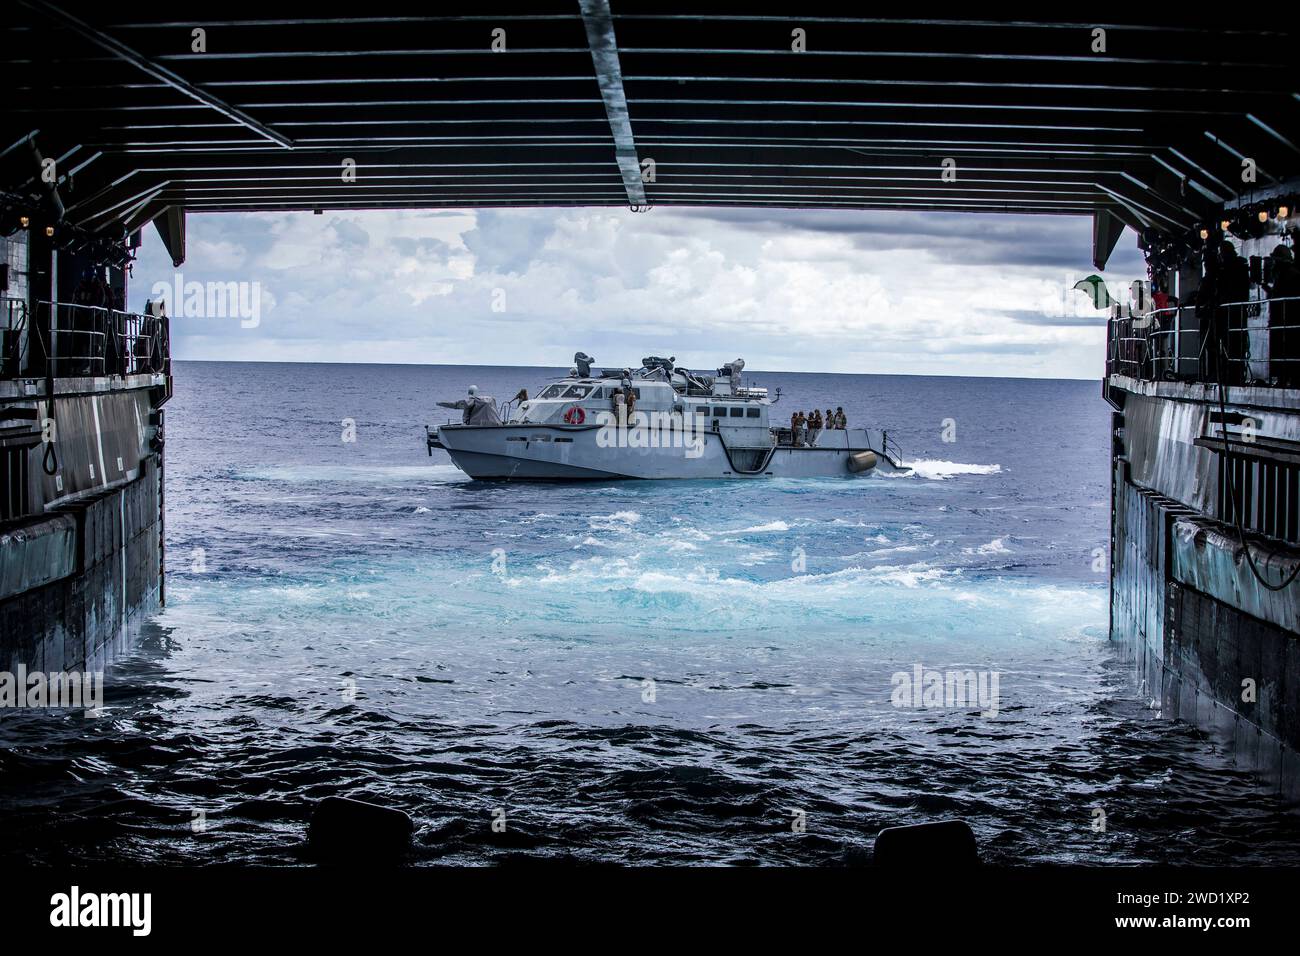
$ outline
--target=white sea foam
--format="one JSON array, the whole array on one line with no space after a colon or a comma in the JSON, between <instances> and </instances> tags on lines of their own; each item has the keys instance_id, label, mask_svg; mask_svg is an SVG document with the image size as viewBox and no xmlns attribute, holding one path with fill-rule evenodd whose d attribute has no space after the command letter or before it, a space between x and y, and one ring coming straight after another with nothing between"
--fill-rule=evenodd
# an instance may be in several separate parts
<instances>
[{"instance_id":1,"label":"white sea foam","mask_svg":"<svg viewBox=\"0 0 1300 956\"><path fill-rule=\"evenodd\" d=\"M941 460L919 460L908 463L906 471L895 473L901 476L914 476L932 480L943 480L962 475L988 475L1001 473L1001 466L997 464L988 465L952 462Z\"/></svg>"},{"instance_id":2,"label":"white sea foam","mask_svg":"<svg viewBox=\"0 0 1300 956\"><path fill-rule=\"evenodd\" d=\"M969 555L1011 554L1011 550L1006 546L1004 537L1002 538L997 538L984 545L974 548L963 548L963 553Z\"/></svg>"},{"instance_id":3,"label":"white sea foam","mask_svg":"<svg viewBox=\"0 0 1300 956\"><path fill-rule=\"evenodd\" d=\"M784 521L778 520L741 529L730 533L736 534L757 533L782 532L788 531L790 526Z\"/></svg>"},{"instance_id":4,"label":"white sea foam","mask_svg":"<svg viewBox=\"0 0 1300 956\"><path fill-rule=\"evenodd\" d=\"M866 553L866 556L877 558L888 554L909 553L915 552L923 550L923 545L903 545L894 547L875 549Z\"/></svg>"},{"instance_id":5,"label":"white sea foam","mask_svg":"<svg viewBox=\"0 0 1300 956\"><path fill-rule=\"evenodd\" d=\"M238 473L237 477L247 480L265 480L291 482L365 482L375 484L407 483L414 481L434 481L440 483L469 480L463 471L451 465L436 465L390 466L366 465L351 466L335 465L309 465L277 466L249 469Z\"/></svg>"},{"instance_id":6,"label":"white sea foam","mask_svg":"<svg viewBox=\"0 0 1300 956\"><path fill-rule=\"evenodd\" d=\"M946 577L960 572L951 572L943 569L931 567L923 563L919 563L906 567L884 567L873 569L874 575L881 582L900 585L912 589L918 588L923 584L938 582Z\"/></svg>"},{"instance_id":7,"label":"white sea foam","mask_svg":"<svg viewBox=\"0 0 1300 956\"><path fill-rule=\"evenodd\" d=\"M624 510L607 515L597 515L589 517L589 526L594 529L601 530L625 529L641 520L641 515L637 512L629 510Z\"/></svg>"}]
</instances>

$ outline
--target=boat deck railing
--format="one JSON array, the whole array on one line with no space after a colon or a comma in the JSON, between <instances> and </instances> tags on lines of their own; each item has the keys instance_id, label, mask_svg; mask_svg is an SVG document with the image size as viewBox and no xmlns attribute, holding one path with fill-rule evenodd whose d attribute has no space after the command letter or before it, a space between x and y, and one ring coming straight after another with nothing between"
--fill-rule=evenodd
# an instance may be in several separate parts
<instances>
[{"instance_id":1,"label":"boat deck railing","mask_svg":"<svg viewBox=\"0 0 1300 956\"><path fill-rule=\"evenodd\" d=\"M901 447L897 442L890 438L888 430L886 430L882 432L882 452L895 463L902 463L904 459Z\"/></svg>"},{"instance_id":2,"label":"boat deck railing","mask_svg":"<svg viewBox=\"0 0 1300 956\"><path fill-rule=\"evenodd\" d=\"M32 377L113 376L159 373L171 376L169 321L166 316L143 315L99 306L41 301L37 303L34 317L23 299L4 298L0 313L4 323L0 330L0 378L8 379Z\"/></svg>"},{"instance_id":3,"label":"boat deck railing","mask_svg":"<svg viewBox=\"0 0 1300 956\"><path fill-rule=\"evenodd\" d=\"M1108 322L1106 372L1151 381L1163 380L1286 387L1300 387L1300 296L1225 303L1213 308L1182 305L1111 318Z\"/></svg>"}]
</instances>

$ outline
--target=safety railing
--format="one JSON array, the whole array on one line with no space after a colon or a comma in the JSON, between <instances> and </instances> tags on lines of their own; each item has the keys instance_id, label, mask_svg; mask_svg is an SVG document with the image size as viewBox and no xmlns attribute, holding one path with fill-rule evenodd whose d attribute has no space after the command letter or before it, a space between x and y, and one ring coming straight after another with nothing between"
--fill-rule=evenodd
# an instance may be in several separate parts
<instances>
[{"instance_id":1,"label":"safety railing","mask_svg":"<svg viewBox=\"0 0 1300 956\"><path fill-rule=\"evenodd\" d=\"M900 445L895 440L891 439L887 430L882 432L882 451L891 459L895 462L901 464L904 460L902 449Z\"/></svg>"},{"instance_id":2,"label":"safety railing","mask_svg":"<svg viewBox=\"0 0 1300 956\"><path fill-rule=\"evenodd\" d=\"M33 316L23 300L7 299L4 303L3 363L0 367L0 377L9 378L24 376L115 376L156 373L171 375L169 323L167 317L135 314L91 305L38 302Z\"/></svg>"},{"instance_id":3,"label":"safety railing","mask_svg":"<svg viewBox=\"0 0 1300 956\"><path fill-rule=\"evenodd\" d=\"M1147 380L1177 380L1209 383L1290 386L1300 385L1300 296L1226 303L1213 307L1183 305L1116 317L1108 321L1106 372Z\"/></svg>"}]
</instances>

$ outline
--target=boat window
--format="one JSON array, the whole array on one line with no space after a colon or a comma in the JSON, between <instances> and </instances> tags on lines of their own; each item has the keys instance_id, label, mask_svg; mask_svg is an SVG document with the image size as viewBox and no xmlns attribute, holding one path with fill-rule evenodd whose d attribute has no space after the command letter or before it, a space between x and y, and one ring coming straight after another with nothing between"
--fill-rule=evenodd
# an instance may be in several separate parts
<instances>
[{"instance_id":1,"label":"boat window","mask_svg":"<svg viewBox=\"0 0 1300 956\"><path fill-rule=\"evenodd\" d=\"M746 410L747 417L752 418L759 418L761 414L761 410L758 408L750 408Z\"/></svg>"},{"instance_id":2,"label":"boat window","mask_svg":"<svg viewBox=\"0 0 1300 956\"><path fill-rule=\"evenodd\" d=\"M579 385L575 384L568 387L563 396L566 399L582 399L586 397L591 390L589 386Z\"/></svg>"},{"instance_id":3,"label":"boat window","mask_svg":"<svg viewBox=\"0 0 1300 956\"><path fill-rule=\"evenodd\" d=\"M565 385L556 383L546 387L539 395L537 399L551 399L559 397L565 388Z\"/></svg>"},{"instance_id":4,"label":"boat window","mask_svg":"<svg viewBox=\"0 0 1300 956\"><path fill-rule=\"evenodd\" d=\"M730 417L744 417L745 409L741 407L733 407L730 412Z\"/></svg>"},{"instance_id":5,"label":"boat window","mask_svg":"<svg viewBox=\"0 0 1300 956\"><path fill-rule=\"evenodd\" d=\"M727 417L727 408L723 407L715 407L713 410L713 417Z\"/></svg>"}]
</instances>

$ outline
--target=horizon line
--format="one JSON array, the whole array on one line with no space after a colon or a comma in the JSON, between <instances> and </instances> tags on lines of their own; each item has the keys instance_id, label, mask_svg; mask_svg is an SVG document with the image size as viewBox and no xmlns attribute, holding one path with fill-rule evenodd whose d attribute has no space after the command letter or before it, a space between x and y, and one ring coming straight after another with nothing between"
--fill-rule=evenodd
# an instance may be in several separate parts
<instances>
[{"instance_id":1,"label":"horizon line","mask_svg":"<svg viewBox=\"0 0 1300 956\"><path fill-rule=\"evenodd\" d=\"M338 361L311 361L276 359L179 359L173 358L173 362L201 364L244 364L265 365L280 364L303 365L404 367L419 368L485 368L547 370L558 370L562 373L568 373L565 366L469 363L372 362ZM1055 376L961 375L937 373L877 372L845 372L818 370L765 369L746 369L746 374L796 374L863 375L893 377L975 379L998 379L1018 381L1048 381L1102 383L1102 378L1079 378Z\"/></svg>"}]
</instances>

